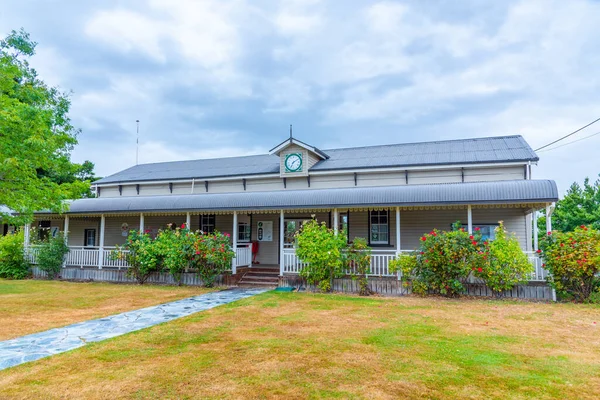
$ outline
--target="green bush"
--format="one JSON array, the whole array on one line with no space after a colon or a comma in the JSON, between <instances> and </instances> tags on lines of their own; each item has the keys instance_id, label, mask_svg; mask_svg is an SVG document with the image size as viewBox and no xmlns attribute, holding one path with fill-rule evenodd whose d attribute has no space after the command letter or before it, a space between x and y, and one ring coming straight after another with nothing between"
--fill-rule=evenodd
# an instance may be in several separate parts
<instances>
[{"instance_id":1,"label":"green bush","mask_svg":"<svg viewBox=\"0 0 600 400\"><path fill-rule=\"evenodd\" d=\"M598 289L596 276L600 271L600 231L583 225L572 232L549 232L542 242L544 265L550 274L548 278L549 283L563 299L572 299L579 302L587 302L598 297L595 293Z\"/></svg>"},{"instance_id":2,"label":"green bush","mask_svg":"<svg viewBox=\"0 0 600 400\"><path fill-rule=\"evenodd\" d=\"M211 234L203 234L198 231L195 235L195 240L192 246L191 253L191 262L206 287L212 287L218 276L223 274L231 268L233 258L235 257L235 252L230 244L230 235L216 231Z\"/></svg>"},{"instance_id":3,"label":"green bush","mask_svg":"<svg viewBox=\"0 0 600 400\"><path fill-rule=\"evenodd\" d=\"M158 251L154 241L147 233L141 233L135 230L130 230L126 243L122 246L117 246L113 253L114 258L125 259L130 267L127 270L127 275L137 280L138 284L144 284L151 274L162 270L162 253Z\"/></svg>"},{"instance_id":4,"label":"green bush","mask_svg":"<svg viewBox=\"0 0 600 400\"><path fill-rule=\"evenodd\" d=\"M51 237L46 241L41 244L37 258L38 266L41 270L46 272L48 279L55 279L59 274L69 250L63 235L60 234L55 237Z\"/></svg>"},{"instance_id":5,"label":"green bush","mask_svg":"<svg viewBox=\"0 0 600 400\"><path fill-rule=\"evenodd\" d=\"M29 267L30 267L25 257L24 248L24 235L22 231L17 232L17 233L4 236L0 236L0 278L15 279L22 279L26 277L30 274Z\"/></svg>"},{"instance_id":6,"label":"green bush","mask_svg":"<svg viewBox=\"0 0 600 400\"><path fill-rule=\"evenodd\" d=\"M323 223L319 223L315 220L311 220L304 224L302 228L296 235L296 253L299 259L306 264L300 272L300 276L304 278L308 283L316 286L323 291L330 291L332 287L333 279L343 275L343 268L342 251L346 244L345 237L341 234L337 234Z\"/></svg>"},{"instance_id":7,"label":"green bush","mask_svg":"<svg viewBox=\"0 0 600 400\"><path fill-rule=\"evenodd\" d=\"M390 270L394 272L401 271L404 281L412 283L412 289L414 293L424 295L428 293L436 293L451 297L457 296L464 292L463 282L467 279L473 268L477 270L482 269L485 261L484 255L488 242L483 242L479 232L470 235L457 225L457 229L450 231L440 231L436 229L422 236L420 250L411 255L404 255L390 263Z\"/></svg>"},{"instance_id":8,"label":"green bush","mask_svg":"<svg viewBox=\"0 0 600 400\"><path fill-rule=\"evenodd\" d=\"M504 291L511 290L515 285L527 282L529 276L533 271L533 266L526 255L521 248L520 243L514 235L509 235L505 230L502 220L499 225L495 230L495 239L489 243L489 246L484 247L483 257L484 261L479 267L473 266L472 269L475 276L484 280L487 286L493 291L496 296L500 297Z\"/></svg>"},{"instance_id":9,"label":"green bush","mask_svg":"<svg viewBox=\"0 0 600 400\"><path fill-rule=\"evenodd\" d=\"M371 257L372 249L368 245L367 240L363 238L355 238L351 244L347 248L345 255L345 263L352 276L353 279L359 282L359 294L362 296L368 296L372 293L368 286L368 280L367 275L370 271Z\"/></svg>"},{"instance_id":10,"label":"green bush","mask_svg":"<svg viewBox=\"0 0 600 400\"><path fill-rule=\"evenodd\" d=\"M197 235L192 232L183 224L181 228L160 230L156 238L154 244L154 249L158 252L157 259L161 259L163 269L168 270L174 278L178 285L181 285L181 277L192 261L194 257L194 243Z\"/></svg>"}]
</instances>

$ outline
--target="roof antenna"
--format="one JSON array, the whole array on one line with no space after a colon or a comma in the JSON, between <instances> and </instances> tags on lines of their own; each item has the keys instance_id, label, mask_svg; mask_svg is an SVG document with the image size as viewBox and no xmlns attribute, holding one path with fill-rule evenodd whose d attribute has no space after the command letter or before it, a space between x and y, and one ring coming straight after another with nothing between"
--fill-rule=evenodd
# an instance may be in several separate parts
<instances>
[{"instance_id":1,"label":"roof antenna","mask_svg":"<svg viewBox=\"0 0 600 400\"><path fill-rule=\"evenodd\" d=\"M138 165L139 159L139 122L141 121L137 120L136 121L137 127L136 132L137 130L136 145L136 165Z\"/></svg>"},{"instance_id":2,"label":"roof antenna","mask_svg":"<svg viewBox=\"0 0 600 400\"><path fill-rule=\"evenodd\" d=\"M292 139L292 124L290 124L290 139Z\"/></svg>"}]
</instances>

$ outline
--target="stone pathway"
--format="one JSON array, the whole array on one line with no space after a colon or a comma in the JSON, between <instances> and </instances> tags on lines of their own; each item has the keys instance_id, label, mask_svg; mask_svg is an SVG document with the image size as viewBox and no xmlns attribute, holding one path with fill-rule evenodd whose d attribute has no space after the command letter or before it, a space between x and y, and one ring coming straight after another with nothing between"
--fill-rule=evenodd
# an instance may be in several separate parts
<instances>
[{"instance_id":1,"label":"stone pathway","mask_svg":"<svg viewBox=\"0 0 600 400\"><path fill-rule=\"evenodd\" d=\"M90 342L97 342L169 321L262 293L267 290L261 289L231 289L197 296L159 305L75 324L0 342L0 370L81 347Z\"/></svg>"}]
</instances>

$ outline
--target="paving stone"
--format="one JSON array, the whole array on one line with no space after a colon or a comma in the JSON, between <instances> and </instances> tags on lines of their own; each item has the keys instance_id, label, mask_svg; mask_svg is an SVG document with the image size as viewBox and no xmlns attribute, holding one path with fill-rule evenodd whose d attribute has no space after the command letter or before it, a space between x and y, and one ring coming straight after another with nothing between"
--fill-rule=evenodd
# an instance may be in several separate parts
<instances>
[{"instance_id":1,"label":"paving stone","mask_svg":"<svg viewBox=\"0 0 600 400\"><path fill-rule=\"evenodd\" d=\"M0 342L0 370L12 367L17 365L75 349L83 346L87 343L101 341L186 316L235 301L253 296L268 291L264 289L250 289L236 288L202 295L106 317L74 324L67 326Z\"/></svg>"}]
</instances>

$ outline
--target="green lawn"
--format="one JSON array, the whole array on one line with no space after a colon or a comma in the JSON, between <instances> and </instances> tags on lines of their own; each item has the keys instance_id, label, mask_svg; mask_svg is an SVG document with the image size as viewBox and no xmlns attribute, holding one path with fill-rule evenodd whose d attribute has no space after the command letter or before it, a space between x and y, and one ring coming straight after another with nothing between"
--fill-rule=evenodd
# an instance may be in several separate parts
<instances>
[{"instance_id":1,"label":"green lawn","mask_svg":"<svg viewBox=\"0 0 600 400\"><path fill-rule=\"evenodd\" d=\"M172 301L208 292L205 288L189 287L124 285L103 283L81 283L54 281L28 280L19 280L15 281L0 279L0 341L74 323Z\"/></svg>"},{"instance_id":2,"label":"green lawn","mask_svg":"<svg viewBox=\"0 0 600 400\"><path fill-rule=\"evenodd\" d=\"M600 398L600 310L597 306L480 300L449 300L433 298L365 298L336 295L323 295L270 292L178 320L53 357L0 372L0 398L61 398L120 399L159 398L163 399L196 398L375 398L390 399L407 398L566 399Z\"/></svg>"}]
</instances>

